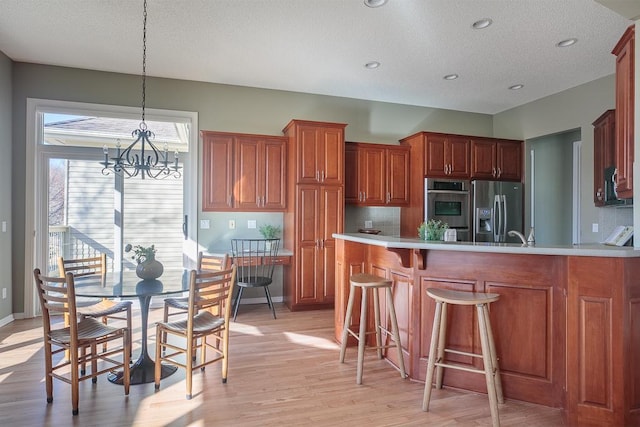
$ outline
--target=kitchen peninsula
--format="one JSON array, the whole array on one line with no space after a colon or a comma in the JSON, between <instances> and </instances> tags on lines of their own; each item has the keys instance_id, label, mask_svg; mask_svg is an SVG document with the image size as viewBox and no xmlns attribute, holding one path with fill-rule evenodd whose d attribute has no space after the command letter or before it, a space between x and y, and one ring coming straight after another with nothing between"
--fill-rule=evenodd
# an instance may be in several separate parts
<instances>
[{"instance_id":1,"label":"kitchen peninsula","mask_svg":"<svg viewBox=\"0 0 640 427\"><path fill-rule=\"evenodd\" d=\"M640 357L640 251L632 248L595 245L540 247L513 244L425 242L419 239L358 234L334 234L336 241L336 274L335 337L340 340L349 289L349 275L365 272L388 278L394 282L394 302L399 324L405 364L409 378L424 382L435 304L426 294L426 289L432 287L501 294L500 300L492 305L490 315L500 366L505 397L565 409L568 425L640 425L640 369L636 362ZM473 307L452 307L448 321L457 326L449 329L449 343L458 350L479 352L480 345ZM485 377L446 369L444 385L486 393ZM458 363L481 367L481 361L464 356L450 355ZM396 365L396 351L390 351L385 357ZM352 324L358 324L359 315L358 311L353 314Z\"/></svg>"}]
</instances>

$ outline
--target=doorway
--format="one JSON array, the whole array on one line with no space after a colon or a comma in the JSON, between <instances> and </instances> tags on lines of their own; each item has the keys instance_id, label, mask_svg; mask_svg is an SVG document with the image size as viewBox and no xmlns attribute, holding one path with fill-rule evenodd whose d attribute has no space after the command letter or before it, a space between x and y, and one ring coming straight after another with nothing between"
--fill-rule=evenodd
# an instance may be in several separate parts
<instances>
[{"instance_id":1,"label":"doorway","mask_svg":"<svg viewBox=\"0 0 640 427\"><path fill-rule=\"evenodd\" d=\"M534 227L536 244L551 245L572 245L579 236L579 192L575 191L575 186L579 186L579 168L580 144L576 142L581 140L580 129L536 138L527 141L528 152L531 157L527 160L530 173L530 199L528 200L530 216L530 225Z\"/></svg>"},{"instance_id":2,"label":"doorway","mask_svg":"<svg viewBox=\"0 0 640 427\"><path fill-rule=\"evenodd\" d=\"M131 131L139 125L139 110L131 108L40 100L28 100L28 120L34 136L28 135L27 158L35 160L27 163L27 176L33 176L33 182L27 181L27 212L33 212L33 218L26 218L25 317L31 317L39 311L30 277L35 266L57 275L57 257L80 258L107 253L109 271L135 270L135 262L125 250L126 245L155 246L158 258L167 270L183 270L195 267L197 256L196 214L197 210L197 168L193 168L197 154L197 125L196 113L147 110L147 124L160 140L159 145L178 152L182 175L178 177L170 176L160 180L137 177L125 179L121 175L103 169L104 147L114 150L122 138L124 148L132 141Z\"/></svg>"}]
</instances>

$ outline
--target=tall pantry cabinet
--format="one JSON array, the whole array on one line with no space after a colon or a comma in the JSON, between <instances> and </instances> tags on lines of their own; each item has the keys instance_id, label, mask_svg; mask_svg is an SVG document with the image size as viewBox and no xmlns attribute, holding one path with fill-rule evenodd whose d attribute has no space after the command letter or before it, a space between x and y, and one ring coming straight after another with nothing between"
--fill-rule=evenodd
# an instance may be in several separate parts
<instances>
[{"instance_id":1,"label":"tall pantry cabinet","mask_svg":"<svg viewBox=\"0 0 640 427\"><path fill-rule=\"evenodd\" d=\"M288 140L287 207L284 217L284 247L293 249L294 261L291 266L285 266L284 301L291 311L333 307L335 291L335 240L331 235L343 232L344 216L344 130L347 124L292 120L283 131Z\"/></svg>"}]
</instances>

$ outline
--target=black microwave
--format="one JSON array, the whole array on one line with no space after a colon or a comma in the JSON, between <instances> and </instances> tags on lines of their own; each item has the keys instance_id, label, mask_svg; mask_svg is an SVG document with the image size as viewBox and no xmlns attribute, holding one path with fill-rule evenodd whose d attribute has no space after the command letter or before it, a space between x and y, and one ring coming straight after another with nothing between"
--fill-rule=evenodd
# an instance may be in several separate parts
<instances>
[{"instance_id":1,"label":"black microwave","mask_svg":"<svg viewBox=\"0 0 640 427\"><path fill-rule=\"evenodd\" d=\"M619 199L617 193L615 180L616 170L616 166L610 166L605 168L604 173L604 189L605 205L633 205L633 199Z\"/></svg>"}]
</instances>

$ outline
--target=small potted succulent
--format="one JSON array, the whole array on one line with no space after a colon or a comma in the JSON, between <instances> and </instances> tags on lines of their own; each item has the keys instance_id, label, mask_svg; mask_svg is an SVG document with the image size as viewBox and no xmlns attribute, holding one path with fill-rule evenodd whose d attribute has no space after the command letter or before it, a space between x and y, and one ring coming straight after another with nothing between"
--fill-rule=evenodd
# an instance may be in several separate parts
<instances>
[{"instance_id":1,"label":"small potted succulent","mask_svg":"<svg viewBox=\"0 0 640 427\"><path fill-rule=\"evenodd\" d=\"M443 222L439 220L435 220L431 219L431 220L422 223L418 228L418 234L419 238L423 240L434 241L440 241L444 239L444 233L448 228L448 224Z\"/></svg>"}]
</instances>

